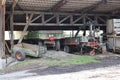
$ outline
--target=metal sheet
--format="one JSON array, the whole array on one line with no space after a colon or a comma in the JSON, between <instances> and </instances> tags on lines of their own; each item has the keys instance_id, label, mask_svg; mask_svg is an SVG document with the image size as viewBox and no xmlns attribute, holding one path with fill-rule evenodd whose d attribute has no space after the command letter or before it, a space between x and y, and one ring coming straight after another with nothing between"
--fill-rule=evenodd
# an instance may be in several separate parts
<instances>
[{"instance_id":1,"label":"metal sheet","mask_svg":"<svg viewBox=\"0 0 120 80\"><path fill-rule=\"evenodd\" d=\"M104 0L63 0L68 2L66 3L61 6L60 6L59 10L56 11L62 11L66 12L66 11L70 12L68 11L75 12L77 9L77 11L81 11L80 10L88 7L88 8L96 4L97 3L101 2L102 1L106 1L106 3L103 3L99 5L94 9L92 10L95 11L104 12L108 12L120 9L119 3L120 5L120 0L106 0L108 1ZM19 0L18 4L17 3L17 7L20 7L16 9L30 10L43 11L48 11L55 5L61 1L62 0ZM7 3L6 3L8 7L7 8L11 7L8 5L12 5L12 4L14 0L7 0Z\"/></svg>"}]
</instances>

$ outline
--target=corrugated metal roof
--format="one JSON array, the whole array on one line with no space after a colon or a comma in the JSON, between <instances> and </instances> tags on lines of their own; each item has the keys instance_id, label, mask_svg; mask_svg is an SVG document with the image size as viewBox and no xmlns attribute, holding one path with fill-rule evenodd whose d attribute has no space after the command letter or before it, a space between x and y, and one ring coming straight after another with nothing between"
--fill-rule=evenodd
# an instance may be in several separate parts
<instances>
[{"instance_id":1,"label":"corrugated metal roof","mask_svg":"<svg viewBox=\"0 0 120 80\"><path fill-rule=\"evenodd\" d=\"M90 9L91 11L106 12L113 11L117 9L120 9L120 0L19 0L16 7L16 10L23 9L21 10L26 10L35 11L33 10L38 11L49 11L54 8L57 3L59 6L57 6L57 11L62 12L62 11L65 12L72 12L79 11L79 12L84 10L84 9L88 10ZM14 0L7 0L7 2L6 2L8 10L9 10L9 9L12 4ZM64 3L59 3L62 2ZM65 1L67 2L64 2Z\"/></svg>"},{"instance_id":2,"label":"corrugated metal roof","mask_svg":"<svg viewBox=\"0 0 120 80\"><path fill-rule=\"evenodd\" d=\"M83 9L83 8L88 7L98 2L99 1L101 0L69 0L69 2L65 5L60 8L61 11L67 11L65 10L70 11L68 10L73 11Z\"/></svg>"},{"instance_id":3,"label":"corrugated metal roof","mask_svg":"<svg viewBox=\"0 0 120 80\"><path fill-rule=\"evenodd\" d=\"M120 0L113 0L109 1L106 5L102 5L97 8L96 11L101 11L105 12L106 10L106 12L109 11L113 11L117 9L120 9Z\"/></svg>"}]
</instances>

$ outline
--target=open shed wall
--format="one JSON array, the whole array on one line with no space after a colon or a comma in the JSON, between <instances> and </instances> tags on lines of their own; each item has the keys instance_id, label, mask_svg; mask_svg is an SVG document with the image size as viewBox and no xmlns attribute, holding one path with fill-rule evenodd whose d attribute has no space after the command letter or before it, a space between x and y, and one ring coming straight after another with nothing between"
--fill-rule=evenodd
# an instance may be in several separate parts
<instances>
[{"instance_id":1,"label":"open shed wall","mask_svg":"<svg viewBox=\"0 0 120 80\"><path fill-rule=\"evenodd\" d=\"M7 30L11 30L11 35L13 35L12 32L12 30L19 30L24 32L27 30L66 30L75 30L79 29L80 26L82 30L83 29L87 29L85 27L85 24L89 21L96 21L97 24L96 25L101 27L101 29L105 30L106 26L106 23L107 19L116 18L120 18L119 12L120 14L120 10L119 3L120 5L120 0L73 0L75 1L71 0L6 0L6 12L7 10L6 17L6 25L5 29ZM11 40L11 44L13 44L13 40ZM10 38L13 39L13 36ZM25 35L23 34L22 34L23 36ZM1 0L3 1L5 0Z\"/></svg>"}]
</instances>

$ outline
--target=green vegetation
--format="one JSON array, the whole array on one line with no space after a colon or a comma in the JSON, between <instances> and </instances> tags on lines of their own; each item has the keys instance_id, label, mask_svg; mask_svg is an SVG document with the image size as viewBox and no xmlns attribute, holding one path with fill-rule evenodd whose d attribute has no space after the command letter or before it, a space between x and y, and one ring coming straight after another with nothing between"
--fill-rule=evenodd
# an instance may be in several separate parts
<instances>
[{"instance_id":1,"label":"green vegetation","mask_svg":"<svg viewBox=\"0 0 120 80\"><path fill-rule=\"evenodd\" d=\"M24 66L28 65L39 64L41 62L38 60L27 60L25 61L21 61L13 66L14 67Z\"/></svg>"},{"instance_id":2,"label":"green vegetation","mask_svg":"<svg viewBox=\"0 0 120 80\"><path fill-rule=\"evenodd\" d=\"M58 65L59 66L63 66L76 65L80 65L90 63L95 63L100 62L96 60L90 56L70 56L72 57L63 58L59 59L51 57L51 59L49 56L48 60L43 61L46 62L44 63L50 66L54 66Z\"/></svg>"},{"instance_id":3,"label":"green vegetation","mask_svg":"<svg viewBox=\"0 0 120 80\"><path fill-rule=\"evenodd\" d=\"M25 66L23 67L28 66L36 65L47 66L65 66L76 65L80 65L90 63L95 63L100 62L96 60L90 56L83 56L71 55L73 56L68 56L63 58L57 57L53 56L55 57L51 56L45 56L47 57L40 59L42 58L38 59L28 60L22 61L18 63L11 67L18 67Z\"/></svg>"}]
</instances>

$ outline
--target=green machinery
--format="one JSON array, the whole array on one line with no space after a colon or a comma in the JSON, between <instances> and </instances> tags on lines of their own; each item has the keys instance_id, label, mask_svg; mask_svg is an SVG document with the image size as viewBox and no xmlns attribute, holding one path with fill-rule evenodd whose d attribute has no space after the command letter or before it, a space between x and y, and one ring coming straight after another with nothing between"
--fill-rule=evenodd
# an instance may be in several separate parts
<instances>
[{"instance_id":1,"label":"green machinery","mask_svg":"<svg viewBox=\"0 0 120 80\"><path fill-rule=\"evenodd\" d=\"M42 57L43 54L47 52L47 51L46 47L38 45L36 45L25 43L20 43L22 44L18 44L14 45L13 50L12 50L13 52L12 56L16 58L18 61L22 61L25 60L26 56L38 57Z\"/></svg>"},{"instance_id":2,"label":"green machinery","mask_svg":"<svg viewBox=\"0 0 120 80\"><path fill-rule=\"evenodd\" d=\"M55 39L59 39L64 37L64 32L62 31L55 31L51 30L53 31L31 31L27 33L29 34L25 37L28 39L39 39L44 40L45 39L46 40L50 38L50 37L54 37Z\"/></svg>"},{"instance_id":3,"label":"green machinery","mask_svg":"<svg viewBox=\"0 0 120 80\"><path fill-rule=\"evenodd\" d=\"M60 41L59 40L65 37L65 35L63 31L62 30L56 31L58 30L52 30L48 31L32 31L28 32L28 33L25 38L28 39L35 39L39 41L39 43L43 44L41 45L46 45L48 47L52 47L57 50L60 50Z\"/></svg>"}]
</instances>

